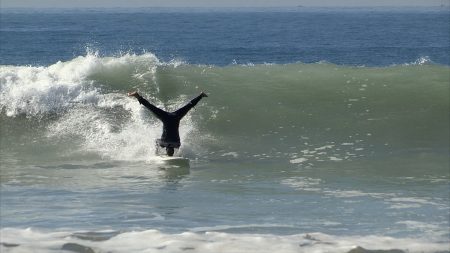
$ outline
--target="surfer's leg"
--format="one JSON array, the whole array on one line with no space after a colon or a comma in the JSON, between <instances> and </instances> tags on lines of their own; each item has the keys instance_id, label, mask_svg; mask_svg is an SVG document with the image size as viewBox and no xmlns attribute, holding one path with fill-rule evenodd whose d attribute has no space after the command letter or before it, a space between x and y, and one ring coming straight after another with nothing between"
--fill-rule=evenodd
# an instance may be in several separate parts
<instances>
[{"instance_id":1,"label":"surfer's leg","mask_svg":"<svg viewBox=\"0 0 450 253\"><path fill-rule=\"evenodd\" d=\"M153 105L141 96L140 96L135 97L138 99L139 103L143 105L148 109L157 117L161 120L165 119L166 118L168 113L161 109Z\"/></svg>"},{"instance_id":2,"label":"surfer's leg","mask_svg":"<svg viewBox=\"0 0 450 253\"><path fill-rule=\"evenodd\" d=\"M179 118L181 118L185 116L189 110L193 108L202 98L206 96L204 93L202 93L193 99L187 104L181 108L174 112Z\"/></svg>"}]
</instances>

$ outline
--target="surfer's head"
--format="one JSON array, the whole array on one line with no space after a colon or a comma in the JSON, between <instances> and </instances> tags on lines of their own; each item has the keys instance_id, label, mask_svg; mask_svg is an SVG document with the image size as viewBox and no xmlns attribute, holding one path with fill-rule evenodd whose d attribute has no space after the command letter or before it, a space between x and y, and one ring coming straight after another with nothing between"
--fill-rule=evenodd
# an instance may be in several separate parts
<instances>
[{"instance_id":1,"label":"surfer's head","mask_svg":"<svg viewBox=\"0 0 450 253\"><path fill-rule=\"evenodd\" d=\"M166 147L166 152L168 156L173 156L174 152L174 148L172 147Z\"/></svg>"}]
</instances>

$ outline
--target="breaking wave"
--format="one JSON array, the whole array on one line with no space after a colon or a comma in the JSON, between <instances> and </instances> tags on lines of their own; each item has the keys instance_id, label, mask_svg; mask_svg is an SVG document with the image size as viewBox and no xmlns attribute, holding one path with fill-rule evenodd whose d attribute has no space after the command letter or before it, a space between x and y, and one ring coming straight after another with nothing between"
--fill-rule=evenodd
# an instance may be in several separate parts
<instances>
[{"instance_id":1,"label":"breaking wave","mask_svg":"<svg viewBox=\"0 0 450 253\"><path fill-rule=\"evenodd\" d=\"M13 149L21 143L33 140L38 147L60 145L58 150L89 152L116 159L143 159L153 152L153 140L160 135L161 126L149 112L133 99L126 97L126 91L137 90L155 104L172 111L203 90L211 95L199 104L182 123L181 132L183 143L181 151L190 154L212 155L219 152L222 157L288 156L292 163L303 163L313 160L337 161L366 156L374 153L402 152L406 150L430 150L441 152L448 151L449 127L449 67L433 64L424 58L412 64L374 68L341 66L327 63L301 64L228 65L224 67L188 64L179 62L163 63L152 53L129 54L113 57L101 57L93 52L66 62L58 62L49 66L0 66L0 107L4 144Z\"/></svg>"}]
</instances>

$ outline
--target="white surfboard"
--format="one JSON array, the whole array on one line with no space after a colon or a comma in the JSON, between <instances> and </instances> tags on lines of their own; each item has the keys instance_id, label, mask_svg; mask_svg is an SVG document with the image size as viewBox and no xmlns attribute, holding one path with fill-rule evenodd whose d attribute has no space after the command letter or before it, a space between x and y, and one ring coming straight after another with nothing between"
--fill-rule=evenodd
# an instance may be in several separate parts
<instances>
[{"instance_id":1,"label":"white surfboard","mask_svg":"<svg viewBox=\"0 0 450 253\"><path fill-rule=\"evenodd\" d=\"M190 164L189 159L187 158L176 156L171 156L173 157L167 156L154 156L156 157L152 157L151 161L157 164L174 166L179 167L185 167L189 168Z\"/></svg>"}]
</instances>

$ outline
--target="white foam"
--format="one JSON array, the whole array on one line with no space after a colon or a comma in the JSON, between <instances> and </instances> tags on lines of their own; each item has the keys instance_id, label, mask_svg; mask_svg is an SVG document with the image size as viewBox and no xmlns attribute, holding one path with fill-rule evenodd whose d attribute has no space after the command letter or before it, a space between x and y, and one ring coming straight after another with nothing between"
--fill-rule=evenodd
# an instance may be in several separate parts
<instances>
[{"instance_id":1,"label":"white foam","mask_svg":"<svg viewBox=\"0 0 450 253\"><path fill-rule=\"evenodd\" d=\"M5 110L7 116L16 116L20 114L24 114L28 116L35 116L39 114L55 111L69 107L79 103L97 104L102 97L98 87L93 86L95 79L104 76L108 76L112 79L116 76L125 76L125 78L136 78L141 79L145 76L146 78L151 80L154 76L155 69L159 63L158 59L152 54L148 53L141 55L132 55L128 54L118 57L106 57L102 58L95 54L90 53L85 56L80 56L66 62L58 62L47 67L19 66L0 66L0 109ZM105 101L102 101L102 105L106 105Z\"/></svg>"},{"instance_id":2,"label":"white foam","mask_svg":"<svg viewBox=\"0 0 450 253\"><path fill-rule=\"evenodd\" d=\"M309 191L318 192L322 189L318 186L320 185L322 181L321 179L304 177L293 177L291 178L285 179L280 182L283 184L289 186L297 190Z\"/></svg>"},{"instance_id":3,"label":"white foam","mask_svg":"<svg viewBox=\"0 0 450 253\"><path fill-rule=\"evenodd\" d=\"M399 204L394 204L389 207L391 209L401 209L418 208L422 206L418 204L411 204L397 203Z\"/></svg>"},{"instance_id":4,"label":"white foam","mask_svg":"<svg viewBox=\"0 0 450 253\"><path fill-rule=\"evenodd\" d=\"M394 202L407 203L411 203L423 205L423 204L432 205L438 205L438 204L423 198L409 197L395 197L397 198L392 198L388 201Z\"/></svg>"},{"instance_id":5,"label":"white foam","mask_svg":"<svg viewBox=\"0 0 450 253\"><path fill-rule=\"evenodd\" d=\"M298 158L290 160L290 163L295 164L303 163L304 162L308 160L309 159L303 158Z\"/></svg>"},{"instance_id":6,"label":"white foam","mask_svg":"<svg viewBox=\"0 0 450 253\"><path fill-rule=\"evenodd\" d=\"M420 231L425 234L426 234L428 238L448 238L448 226L447 228L443 228L438 225L435 224L416 221L412 221L408 220L406 221L400 221L395 223L397 224L404 225L409 230L413 230Z\"/></svg>"},{"instance_id":7,"label":"white foam","mask_svg":"<svg viewBox=\"0 0 450 253\"><path fill-rule=\"evenodd\" d=\"M395 194L391 193L383 193L365 192L357 190L324 190L326 191L322 191L327 195L339 198L344 198L365 197L369 197L381 199L385 199L386 198L395 196Z\"/></svg>"},{"instance_id":8,"label":"white foam","mask_svg":"<svg viewBox=\"0 0 450 253\"><path fill-rule=\"evenodd\" d=\"M234 226L228 225L220 225L208 227L199 227L191 229L189 230L192 232L207 232L216 231L214 232L221 231L234 229L249 228L294 228L294 226L292 225L278 224L265 223L261 223L263 224L257 224L237 225L232 225Z\"/></svg>"},{"instance_id":9,"label":"white foam","mask_svg":"<svg viewBox=\"0 0 450 253\"><path fill-rule=\"evenodd\" d=\"M225 157L226 157L226 156L235 158L239 157L239 154L236 152L226 152L228 153L224 153L220 156Z\"/></svg>"},{"instance_id":10,"label":"white foam","mask_svg":"<svg viewBox=\"0 0 450 253\"><path fill-rule=\"evenodd\" d=\"M413 253L418 252L436 252L448 250L448 240L427 240L415 238L396 238L376 235L362 236L338 236L316 233L289 235L257 234L234 234L218 232L186 232L174 234L169 234L156 230L134 231L122 233L102 241L88 240L83 240L69 232L42 232L32 229L21 229L3 228L0 233L2 243L19 245L14 247L1 246L1 252L60 252L63 246L69 243L81 245L90 248L96 252L177 252L188 251L201 253L206 252L243 252L250 253L281 252L285 253L296 252L321 252L340 253L347 252L359 246L367 249L380 250L398 249Z\"/></svg>"},{"instance_id":11,"label":"white foam","mask_svg":"<svg viewBox=\"0 0 450 253\"><path fill-rule=\"evenodd\" d=\"M409 228L413 229L426 230L439 230L439 226L432 224L422 222L414 221L401 221L395 223L400 224L406 225Z\"/></svg>"},{"instance_id":12,"label":"white foam","mask_svg":"<svg viewBox=\"0 0 450 253\"><path fill-rule=\"evenodd\" d=\"M110 122L104 118L101 112L88 108L85 110L78 108L66 114L60 120L49 126L49 135L58 136L75 135L83 140L83 146L84 150L94 152L113 159L120 160L146 160L149 154L155 154L155 146L154 142L161 130L159 124L151 124L138 117L139 113L130 112L131 117L127 123L120 128L116 130L114 122ZM139 106L138 102L134 101Z\"/></svg>"},{"instance_id":13,"label":"white foam","mask_svg":"<svg viewBox=\"0 0 450 253\"><path fill-rule=\"evenodd\" d=\"M334 147L336 145L327 145L317 148L315 148L316 151L330 149Z\"/></svg>"},{"instance_id":14,"label":"white foam","mask_svg":"<svg viewBox=\"0 0 450 253\"><path fill-rule=\"evenodd\" d=\"M341 161L344 159L332 156L328 158L331 160L329 161Z\"/></svg>"}]
</instances>

